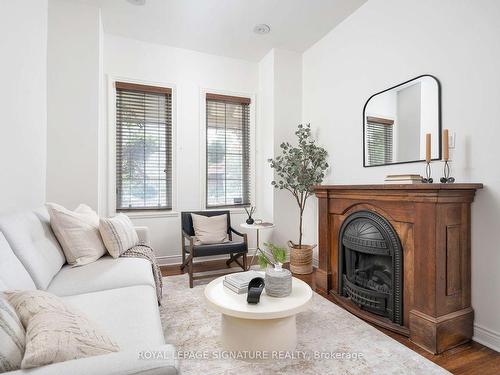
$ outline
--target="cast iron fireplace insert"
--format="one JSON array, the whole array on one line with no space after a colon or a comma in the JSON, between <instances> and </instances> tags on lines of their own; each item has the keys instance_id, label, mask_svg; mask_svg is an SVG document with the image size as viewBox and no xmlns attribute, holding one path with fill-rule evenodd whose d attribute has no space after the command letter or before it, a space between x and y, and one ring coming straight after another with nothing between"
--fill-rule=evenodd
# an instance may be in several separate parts
<instances>
[{"instance_id":1,"label":"cast iron fireplace insert","mask_svg":"<svg viewBox=\"0 0 500 375\"><path fill-rule=\"evenodd\" d=\"M392 225L382 216L372 211L360 211L352 214L346 218L340 230L339 241L339 280L341 293L361 308L372 313L386 317L396 324L403 324L403 318L402 294L403 290L402 279L403 266L402 257L402 247L398 236Z\"/></svg>"}]
</instances>

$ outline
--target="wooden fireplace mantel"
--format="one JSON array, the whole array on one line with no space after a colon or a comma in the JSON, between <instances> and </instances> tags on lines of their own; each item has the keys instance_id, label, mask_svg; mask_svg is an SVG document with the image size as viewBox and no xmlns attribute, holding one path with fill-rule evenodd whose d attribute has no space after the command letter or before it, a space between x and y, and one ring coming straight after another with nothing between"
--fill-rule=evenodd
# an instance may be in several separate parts
<instances>
[{"instance_id":1,"label":"wooden fireplace mantel","mask_svg":"<svg viewBox=\"0 0 500 375\"><path fill-rule=\"evenodd\" d=\"M317 286L333 296L338 303L353 313L366 320L409 336L412 341L432 353L439 353L470 340L473 332L473 311L471 305L471 274L470 207L477 189L483 188L483 184L467 183L448 184L390 184L368 185L319 185L314 188L318 199L319 249L319 264L316 275ZM403 325L397 325L359 308L339 291L339 232L343 222L348 216L357 211L372 211L386 218L398 234L403 250Z\"/></svg>"}]
</instances>

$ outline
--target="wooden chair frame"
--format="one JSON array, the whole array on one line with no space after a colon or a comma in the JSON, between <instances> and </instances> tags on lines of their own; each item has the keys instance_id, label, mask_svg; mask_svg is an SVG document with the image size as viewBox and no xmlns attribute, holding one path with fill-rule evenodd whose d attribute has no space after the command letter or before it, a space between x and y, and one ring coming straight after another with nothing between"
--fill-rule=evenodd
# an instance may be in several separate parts
<instances>
[{"instance_id":1,"label":"wooden chair frame","mask_svg":"<svg viewBox=\"0 0 500 375\"><path fill-rule=\"evenodd\" d=\"M182 229L182 263L180 267L182 271L187 267L189 278L189 287L193 289L194 280L196 280L211 277L221 276L227 273L220 273L195 276L193 272L193 262L196 257L194 246L194 241L192 236L191 236ZM243 253L230 253L230 258L226 261L226 265L230 267L233 261L245 271L247 270L247 252ZM248 243L247 234L238 232L233 228L229 226L229 239L232 240L232 233L233 233L243 238L244 243L248 252ZM185 244L186 246L186 239L189 244L189 254L186 254ZM240 256L242 259L242 264L239 260Z\"/></svg>"}]
</instances>

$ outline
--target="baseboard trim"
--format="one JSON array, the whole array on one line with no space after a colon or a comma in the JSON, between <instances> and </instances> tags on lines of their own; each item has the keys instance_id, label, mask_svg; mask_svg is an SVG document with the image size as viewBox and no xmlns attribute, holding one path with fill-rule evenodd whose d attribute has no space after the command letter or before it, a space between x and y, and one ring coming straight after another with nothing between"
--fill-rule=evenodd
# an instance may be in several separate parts
<instances>
[{"instance_id":1,"label":"baseboard trim","mask_svg":"<svg viewBox=\"0 0 500 375\"><path fill-rule=\"evenodd\" d=\"M472 339L477 342L490 348L500 353L500 333L491 330L479 325L474 324L474 334Z\"/></svg>"}]
</instances>

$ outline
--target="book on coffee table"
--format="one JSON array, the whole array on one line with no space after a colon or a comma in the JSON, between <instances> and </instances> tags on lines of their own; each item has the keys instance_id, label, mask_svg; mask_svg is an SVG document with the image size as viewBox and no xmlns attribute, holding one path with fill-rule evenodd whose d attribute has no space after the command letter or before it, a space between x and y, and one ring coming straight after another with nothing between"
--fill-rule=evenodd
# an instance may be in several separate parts
<instances>
[{"instance_id":1,"label":"book on coffee table","mask_svg":"<svg viewBox=\"0 0 500 375\"><path fill-rule=\"evenodd\" d=\"M226 275L223 281L223 285L234 292L239 294L247 292L249 282L254 278L258 277L262 277L262 274L254 270L250 270L250 271L234 273L232 274Z\"/></svg>"}]
</instances>

